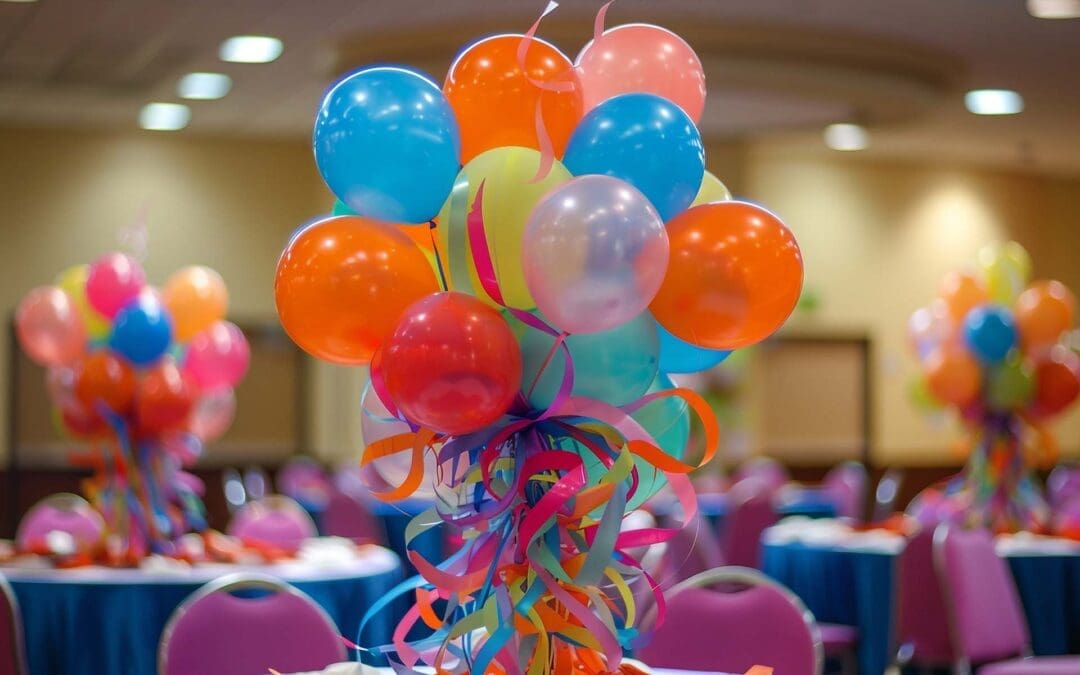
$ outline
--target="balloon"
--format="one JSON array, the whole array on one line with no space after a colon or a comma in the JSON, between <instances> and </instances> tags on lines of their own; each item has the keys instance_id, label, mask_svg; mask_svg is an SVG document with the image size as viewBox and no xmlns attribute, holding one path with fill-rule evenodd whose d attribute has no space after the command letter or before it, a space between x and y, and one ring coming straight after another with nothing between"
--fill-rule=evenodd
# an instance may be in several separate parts
<instances>
[{"instance_id":1,"label":"balloon","mask_svg":"<svg viewBox=\"0 0 1080 675\"><path fill-rule=\"evenodd\" d=\"M943 279L939 292L940 297L944 300L952 318L958 324L962 323L968 312L977 306L989 303L989 295L982 281L973 275L965 273L951 272Z\"/></svg>"},{"instance_id":2,"label":"balloon","mask_svg":"<svg viewBox=\"0 0 1080 675\"><path fill-rule=\"evenodd\" d=\"M83 352L86 339L85 329L75 304L67 294L59 288L49 286L32 289L19 303L15 318L17 337L22 348L32 360L41 365L54 366L71 363Z\"/></svg>"},{"instance_id":3,"label":"balloon","mask_svg":"<svg viewBox=\"0 0 1080 675\"><path fill-rule=\"evenodd\" d=\"M205 391L233 387L243 378L250 364L250 350L247 340L240 328L233 324L225 321L218 321L192 339L184 363L184 370L199 387Z\"/></svg>"},{"instance_id":4,"label":"balloon","mask_svg":"<svg viewBox=\"0 0 1080 675\"><path fill-rule=\"evenodd\" d=\"M690 206L697 206L702 204L723 201L728 201L732 199L732 195L726 186L714 175L710 171L705 171L700 187L695 197Z\"/></svg>"},{"instance_id":5,"label":"balloon","mask_svg":"<svg viewBox=\"0 0 1080 675\"><path fill-rule=\"evenodd\" d=\"M935 349L951 339L954 331L952 318L947 305L941 298L937 298L929 306L917 309L910 317L908 323L908 337L912 350L922 359Z\"/></svg>"},{"instance_id":6,"label":"balloon","mask_svg":"<svg viewBox=\"0 0 1080 675\"><path fill-rule=\"evenodd\" d=\"M422 73L403 67L378 66L359 70L341 80L326 93L315 120L313 142L316 164L326 183L335 195L361 216L394 222L421 223L433 218L451 190L459 165L460 140L453 110L435 84Z\"/></svg>"},{"instance_id":7,"label":"balloon","mask_svg":"<svg viewBox=\"0 0 1080 675\"><path fill-rule=\"evenodd\" d=\"M398 229L409 237L412 241L425 250L433 250L432 233L432 226L430 222L416 225L402 224L395 224ZM359 215L338 198L334 204L331 214L333 216L354 216ZM322 216L306 223L296 230L293 237L309 225L324 219L328 216ZM430 260L434 268L435 270L434 260Z\"/></svg>"},{"instance_id":8,"label":"balloon","mask_svg":"<svg viewBox=\"0 0 1080 675\"><path fill-rule=\"evenodd\" d=\"M136 393L135 412L141 432L155 433L180 429L186 424L197 394L197 386L192 380L190 376L179 369L174 361L167 358L147 372L138 383Z\"/></svg>"},{"instance_id":9,"label":"balloon","mask_svg":"<svg viewBox=\"0 0 1080 675\"><path fill-rule=\"evenodd\" d=\"M365 365L377 347L393 329L402 313L410 304L440 289L435 275L421 251L392 225L362 217L332 217L310 226L288 245L278 263L275 284L275 300L280 319L289 336L308 353L325 360L344 365Z\"/></svg>"},{"instance_id":10,"label":"balloon","mask_svg":"<svg viewBox=\"0 0 1080 675\"><path fill-rule=\"evenodd\" d=\"M617 406L625 405L641 397L656 377L660 347L654 320L646 311L637 317L615 328L591 334L572 334L565 339L574 369L573 395L592 398ZM544 410L551 405L561 384L566 365L566 356L562 349L551 352L556 338L540 330L527 326L520 341L523 367L522 386L531 407Z\"/></svg>"},{"instance_id":11,"label":"balloon","mask_svg":"<svg viewBox=\"0 0 1080 675\"><path fill-rule=\"evenodd\" d=\"M361 398L361 432L364 444L369 445L388 437L412 431L407 423L394 418L382 403L369 382L365 388ZM375 459L369 465L386 484L397 487L406 481L412 466L412 455L407 452L400 452ZM434 479L438 474L437 458L435 452L425 452L424 457L425 478L411 497L422 499L431 499L435 497Z\"/></svg>"},{"instance_id":12,"label":"balloon","mask_svg":"<svg viewBox=\"0 0 1080 675\"><path fill-rule=\"evenodd\" d=\"M162 292L163 302L172 319L176 340L186 341L215 322L224 319L228 304L228 295L224 280L215 270L202 266L189 266L176 271L167 281Z\"/></svg>"},{"instance_id":13,"label":"balloon","mask_svg":"<svg viewBox=\"0 0 1080 675\"><path fill-rule=\"evenodd\" d=\"M697 347L676 337L661 326L657 325L660 348L660 370L666 373L694 373L709 369L724 361L732 352L727 350L713 350Z\"/></svg>"},{"instance_id":14,"label":"balloon","mask_svg":"<svg viewBox=\"0 0 1080 675\"><path fill-rule=\"evenodd\" d=\"M100 350L84 356L74 367L74 394L84 409L98 412L98 405L103 405L115 413L122 415L130 408L135 393L136 381L131 368L121 359L105 350Z\"/></svg>"},{"instance_id":15,"label":"balloon","mask_svg":"<svg viewBox=\"0 0 1080 675\"><path fill-rule=\"evenodd\" d=\"M1034 376L1031 366L1021 358L1015 356L990 369L987 379L987 391L986 398L988 407L997 411L1006 411L1025 406L1031 399L1035 387Z\"/></svg>"},{"instance_id":16,"label":"balloon","mask_svg":"<svg viewBox=\"0 0 1080 675\"><path fill-rule=\"evenodd\" d=\"M204 442L211 442L221 437L231 425L236 413L236 399L233 389L226 386L204 393L195 403L191 413L189 422L191 431L197 438Z\"/></svg>"},{"instance_id":17,"label":"balloon","mask_svg":"<svg viewBox=\"0 0 1080 675\"><path fill-rule=\"evenodd\" d=\"M1063 346L1059 345L1054 347L1043 357L1037 361L1035 368L1036 389L1032 410L1038 414L1046 416L1057 414L1073 403L1080 394L1080 356Z\"/></svg>"},{"instance_id":18,"label":"balloon","mask_svg":"<svg viewBox=\"0 0 1080 675\"><path fill-rule=\"evenodd\" d=\"M652 435L658 447L676 459L682 459L689 439L690 431L690 417L687 403L679 397L667 397L650 402L630 415ZM657 493L667 482L663 473L646 462L635 457L635 463L638 473L638 489L628 503L628 508L635 508ZM649 388L648 393L671 390L677 387L670 378L660 373Z\"/></svg>"},{"instance_id":19,"label":"balloon","mask_svg":"<svg viewBox=\"0 0 1080 675\"><path fill-rule=\"evenodd\" d=\"M650 94L626 94L605 101L585 116L572 135L564 157L564 165L574 175L600 174L622 179L634 186L648 198L665 222L688 207L697 195L704 173L704 151L700 135L693 122L680 108L669 101Z\"/></svg>"},{"instance_id":20,"label":"balloon","mask_svg":"<svg viewBox=\"0 0 1080 675\"><path fill-rule=\"evenodd\" d=\"M111 430L106 421L102 417L92 410L75 401L74 403L59 409L60 422L64 430L73 437L84 439L96 439L110 436Z\"/></svg>"},{"instance_id":21,"label":"balloon","mask_svg":"<svg viewBox=\"0 0 1080 675\"><path fill-rule=\"evenodd\" d=\"M503 299L509 306L524 309L535 308L535 303L528 290L521 266L523 234L531 212L543 196L554 188L571 180L572 176L557 160L543 179L534 180L541 158L537 151L520 147L501 147L484 152L470 161L460 172L453 193L440 212L438 234L441 251L450 251L450 236L451 206L458 192L468 188L467 209L472 210L480 185L484 185L482 210L488 246ZM489 298L481 286L472 257L468 255L469 273L473 294L482 299ZM455 290L464 291L459 280L452 280Z\"/></svg>"},{"instance_id":22,"label":"balloon","mask_svg":"<svg viewBox=\"0 0 1080 675\"><path fill-rule=\"evenodd\" d=\"M521 385L521 354L512 332L497 310L470 296L454 292L441 292L420 300L407 309L385 346L382 362L386 386L390 396L405 417L419 425L444 433L458 435L478 430L494 422L508 410Z\"/></svg>"},{"instance_id":23,"label":"balloon","mask_svg":"<svg viewBox=\"0 0 1080 675\"><path fill-rule=\"evenodd\" d=\"M165 354L172 340L172 328L170 319L164 311L159 300L150 293L145 293L138 296L136 300L127 305L116 315L109 341L109 347L118 354L123 356L135 366L146 366L155 362Z\"/></svg>"},{"instance_id":24,"label":"balloon","mask_svg":"<svg viewBox=\"0 0 1080 675\"><path fill-rule=\"evenodd\" d=\"M53 405L57 408L68 407L79 404L75 394L75 369L67 366L54 366L47 369L46 377L46 387Z\"/></svg>"},{"instance_id":25,"label":"balloon","mask_svg":"<svg viewBox=\"0 0 1080 675\"><path fill-rule=\"evenodd\" d=\"M86 295L86 284L89 268L86 264L72 266L60 273L55 280L55 285L67 293L74 304L81 318L88 337L92 339L99 339L107 336L110 328L109 322L90 305Z\"/></svg>"},{"instance_id":26,"label":"balloon","mask_svg":"<svg viewBox=\"0 0 1080 675\"><path fill-rule=\"evenodd\" d=\"M92 307L107 319L113 319L121 309L137 297L145 285L145 274L139 262L127 255L120 253L109 253L97 259L88 268L85 290L88 301Z\"/></svg>"},{"instance_id":27,"label":"balloon","mask_svg":"<svg viewBox=\"0 0 1080 675\"><path fill-rule=\"evenodd\" d=\"M917 409L928 412L935 412L941 410L943 406L941 401L937 400L929 390L925 380L921 377L915 377L910 381L908 389L910 400Z\"/></svg>"},{"instance_id":28,"label":"balloon","mask_svg":"<svg viewBox=\"0 0 1080 675\"><path fill-rule=\"evenodd\" d=\"M964 349L957 347L941 347L931 352L924 362L923 367L928 389L935 398L945 403L962 406L972 402L979 395L981 375L978 362Z\"/></svg>"},{"instance_id":29,"label":"balloon","mask_svg":"<svg viewBox=\"0 0 1080 675\"><path fill-rule=\"evenodd\" d=\"M515 146L539 149L537 110L539 104L544 130L550 139L556 157L562 156L569 138L583 114L581 85L569 59L548 42L534 37L528 42L523 71L518 53L526 36L513 34L488 37L472 44L455 59L449 70L443 91L456 116L461 132L461 161L466 164L482 152L496 147Z\"/></svg>"},{"instance_id":30,"label":"balloon","mask_svg":"<svg viewBox=\"0 0 1080 675\"><path fill-rule=\"evenodd\" d=\"M644 91L675 102L694 122L700 120L704 107L706 93L705 78L701 62L691 47L679 36L662 27L644 24L628 24L605 30L598 39L589 42L578 56L576 65L583 89L586 110L591 110L603 102L617 95Z\"/></svg>"},{"instance_id":31,"label":"balloon","mask_svg":"<svg viewBox=\"0 0 1080 675\"><path fill-rule=\"evenodd\" d=\"M552 190L534 209L527 223L521 246L522 264L525 280L540 312L562 330L573 333L594 333L618 326L641 314L660 287L668 259L668 235L657 213L641 193L623 181L605 176L582 176Z\"/></svg>"},{"instance_id":32,"label":"balloon","mask_svg":"<svg viewBox=\"0 0 1080 675\"><path fill-rule=\"evenodd\" d=\"M1015 318L1022 342L1027 349L1057 342L1061 334L1072 327L1076 311L1076 299L1069 289L1058 281L1041 281L1033 284L1019 295L1015 305Z\"/></svg>"},{"instance_id":33,"label":"balloon","mask_svg":"<svg viewBox=\"0 0 1080 675\"><path fill-rule=\"evenodd\" d=\"M979 360L991 364L1001 362L1017 342L1017 331L1011 312L1003 307L992 305L982 305L968 312L963 327L965 340L968 347Z\"/></svg>"},{"instance_id":34,"label":"balloon","mask_svg":"<svg viewBox=\"0 0 1080 675\"><path fill-rule=\"evenodd\" d=\"M1032 267L1032 261L1027 251L1017 242L1011 241L1004 244L994 243L986 246L979 251L978 260L989 295L994 302L1007 305L1011 305L1030 280Z\"/></svg>"},{"instance_id":35,"label":"balloon","mask_svg":"<svg viewBox=\"0 0 1080 675\"><path fill-rule=\"evenodd\" d=\"M650 307L658 322L675 336L696 346L722 350L738 349L763 340L779 328L795 308L802 288L803 268L801 252L793 235L777 217L763 208L745 202L729 201L693 207L669 222L667 228L671 241L671 259L664 282Z\"/></svg>"}]
</instances>

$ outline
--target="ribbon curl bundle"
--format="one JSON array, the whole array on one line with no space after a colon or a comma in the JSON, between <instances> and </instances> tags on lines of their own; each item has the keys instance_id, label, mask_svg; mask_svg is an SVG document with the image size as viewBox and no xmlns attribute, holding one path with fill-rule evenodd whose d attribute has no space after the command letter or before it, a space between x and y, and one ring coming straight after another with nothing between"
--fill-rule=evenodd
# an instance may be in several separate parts
<instances>
[{"instance_id":1,"label":"ribbon curl bundle","mask_svg":"<svg viewBox=\"0 0 1080 675\"><path fill-rule=\"evenodd\" d=\"M102 557L110 564L135 564L148 553L178 554L177 541L184 533L206 530L200 480L182 469L200 455L203 443L218 438L228 429L235 413L234 386L243 378L250 360L249 346L241 330L225 320L228 296L223 278L208 267L192 266L177 271L160 290L147 284L141 263L126 254L110 252L88 265L78 265L61 272L54 285L35 288L21 300L16 315L17 340L30 358L47 369L47 384L58 428L74 438L92 444L91 450L70 453L71 462L94 470L84 489L106 524L105 550L79 552L91 558Z\"/></svg>"},{"instance_id":2,"label":"ribbon curl bundle","mask_svg":"<svg viewBox=\"0 0 1080 675\"><path fill-rule=\"evenodd\" d=\"M412 520L405 537L410 541L432 528L451 528L463 544L445 560L427 560L413 549L407 554L419 573L372 606L367 618L412 600L389 645L366 645L404 673L425 662L441 673L616 673L622 654L639 640L643 598L664 616L663 592L630 551L667 541L675 530L657 528L620 531L624 516L668 485L688 519L697 509L688 474L711 460L718 447L719 425L701 396L673 385L668 374L707 370L734 350L763 340L781 326L795 306L802 286L802 259L793 235L776 216L759 206L732 200L723 185L705 170L703 145L695 123L704 103L704 78L698 58L684 41L664 28L636 24L604 30L601 11L594 38L574 62L530 31L480 40L458 55L441 89L423 74L398 65L363 68L341 79L322 100L313 131L316 164L339 201L333 215L307 223L294 234L278 264L274 293L285 331L306 351L333 364L370 366L371 382L363 397L364 466L374 468L373 495L389 502L422 495L432 506ZM691 411L703 429L703 448L689 448Z\"/></svg>"},{"instance_id":3,"label":"ribbon curl bundle","mask_svg":"<svg viewBox=\"0 0 1080 675\"><path fill-rule=\"evenodd\" d=\"M916 403L925 409L953 408L968 427L968 461L963 474L940 488L932 488L913 503L912 512L927 521L947 520L988 527L1004 532L1023 530L1046 531L1050 526L1050 512L1040 489L1030 475L1030 467L1052 465L1058 453L1056 440L1045 424L1072 406L1080 392L1080 357L1064 342L1075 321L1076 301L1071 291L1058 281L1031 281L1031 259L1017 242L988 246L978 254L979 272L952 272L942 282L938 298L912 315L908 327L911 348L920 360L921 375L912 392Z\"/></svg>"}]
</instances>

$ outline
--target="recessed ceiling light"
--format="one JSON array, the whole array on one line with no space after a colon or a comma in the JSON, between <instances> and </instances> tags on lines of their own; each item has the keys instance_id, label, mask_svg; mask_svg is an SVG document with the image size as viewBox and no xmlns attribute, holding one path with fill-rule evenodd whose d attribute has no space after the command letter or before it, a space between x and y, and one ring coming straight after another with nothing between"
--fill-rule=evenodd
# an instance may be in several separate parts
<instances>
[{"instance_id":1,"label":"recessed ceiling light","mask_svg":"<svg viewBox=\"0 0 1080 675\"><path fill-rule=\"evenodd\" d=\"M219 51L219 56L223 61L242 63L268 63L277 59L283 51L283 42L275 37L250 35L248 36L234 36L224 41L221 45Z\"/></svg>"},{"instance_id":2,"label":"recessed ceiling light","mask_svg":"<svg viewBox=\"0 0 1080 675\"><path fill-rule=\"evenodd\" d=\"M1020 94L1014 91L1005 89L981 89L967 92L964 99L967 109L972 113L980 115L1007 115L1019 113L1024 109L1024 101Z\"/></svg>"},{"instance_id":3,"label":"recessed ceiling light","mask_svg":"<svg viewBox=\"0 0 1080 675\"><path fill-rule=\"evenodd\" d=\"M840 151L855 151L864 149L868 143L868 134L865 128L857 124L845 123L838 123L827 126L824 133L824 141L829 148Z\"/></svg>"},{"instance_id":4,"label":"recessed ceiling light","mask_svg":"<svg viewBox=\"0 0 1080 675\"><path fill-rule=\"evenodd\" d=\"M189 107L182 104L154 102L143 107L139 115L139 123L142 128L149 130L170 131L183 129L187 126L191 118L191 112Z\"/></svg>"},{"instance_id":5,"label":"recessed ceiling light","mask_svg":"<svg viewBox=\"0 0 1080 675\"><path fill-rule=\"evenodd\" d=\"M1027 0L1027 10L1033 17L1044 19L1063 19L1080 18L1080 0Z\"/></svg>"},{"instance_id":6,"label":"recessed ceiling light","mask_svg":"<svg viewBox=\"0 0 1080 675\"><path fill-rule=\"evenodd\" d=\"M223 98L230 90L232 85L232 79L227 75L219 73L195 72L183 76L179 81L177 87L177 93L179 97L187 99L204 100L211 100Z\"/></svg>"},{"instance_id":7,"label":"recessed ceiling light","mask_svg":"<svg viewBox=\"0 0 1080 675\"><path fill-rule=\"evenodd\" d=\"M36 0L0 0L0 2L21 3L32 3L38 1Z\"/></svg>"}]
</instances>

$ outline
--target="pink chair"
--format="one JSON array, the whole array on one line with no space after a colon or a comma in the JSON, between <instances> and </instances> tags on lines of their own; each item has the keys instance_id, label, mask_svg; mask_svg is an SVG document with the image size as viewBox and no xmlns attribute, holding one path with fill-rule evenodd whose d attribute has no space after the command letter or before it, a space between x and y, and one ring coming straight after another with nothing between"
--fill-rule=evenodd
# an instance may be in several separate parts
<instances>
[{"instance_id":1,"label":"pink chair","mask_svg":"<svg viewBox=\"0 0 1080 675\"><path fill-rule=\"evenodd\" d=\"M835 504L837 516L862 521L865 516L865 504L868 479L865 467L859 462L851 461L839 465L831 469L826 475L823 481L823 488L825 492Z\"/></svg>"},{"instance_id":2,"label":"pink chair","mask_svg":"<svg viewBox=\"0 0 1080 675\"><path fill-rule=\"evenodd\" d=\"M954 662L955 657L949 637L949 630L944 599L935 569L933 552L934 528L924 528L908 539L896 562L897 584L896 640L897 646L896 661L899 666L914 665L925 667L947 667Z\"/></svg>"},{"instance_id":3,"label":"pink chair","mask_svg":"<svg viewBox=\"0 0 1080 675\"><path fill-rule=\"evenodd\" d=\"M275 482L278 492L296 500L300 504L312 510L318 511L324 509L330 496L330 481L323 467L313 458L306 456L291 457L277 473Z\"/></svg>"},{"instance_id":4,"label":"pink chair","mask_svg":"<svg viewBox=\"0 0 1080 675\"><path fill-rule=\"evenodd\" d=\"M261 500L245 504L232 518L227 529L227 533L240 539L246 543L295 550L307 539L317 535L317 527L311 518L296 501L278 494Z\"/></svg>"},{"instance_id":5,"label":"pink chair","mask_svg":"<svg viewBox=\"0 0 1080 675\"><path fill-rule=\"evenodd\" d=\"M76 550L84 552L92 552L101 545L105 530L105 524L100 514L83 498L75 494L59 493L41 500L28 511L20 522L16 535L16 546L19 550L43 553L48 553L52 548L49 535L54 532L62 532L70 536Z\"/></svg>"},{"instance_id":6,"label":"pink chair","mask_svg":"<svg viewBox=\"0 0 1080 675\"><path fill-rule=\"evenodd\" d=\"M332 487L325 508L320 516L323 533L330 536L337 536L357 540L364 540L375 543L385 542L385 535L381 525L360 500Z\"/></svg>"},{"instance_id":7,"label":"pink chair","mask_svg":"<svg viewBox=\"0 0 1080 675\"><path fill-rule=\"evenodd\" d=\"M12 589L4 577L0 574L0 675L25 675L27 671L25 658L22 626L20 612L17 600Z\"/></svg>"},{"instance_id":8,"label":"pink chair","mask_svg":"<svg viewBox=\"0 0 1080 675\"><path fill-rule=\"evenodd\" d=\"M1031 658L1029 636L1018 594L1006 563L996 554L992 537L986 529L963 530L945 525L935 530L934 543L935 566L945 597L953 648L956 655L954 670L958 673L971 673L974 664L979 675L1075 675L1080 672L1080 656Z\"/></svg>"},{"instance_id":9,"label":"pink chair","mask_svg":"<svg viewBox=\"0 0 1080 675\"><path fill-rule=\"evenodd\" d=\"M733 484L751 478L761 480L770 491L775 491L790 482L790 476L786 468L777 460L764 456L756 456L745 461L736 471L733 478Z\"/></svg>"},{"instance_id":10,"label":"pink chair","mask_svg":"<svg viewBox=\"0 0 1080 675\"><path fill-rule=\"evenodd\" d=\"M773 502L773 493L761 482L750 480L743 480L736 484L730 492L730 510L725 519L721 544L721 551L726 564L752 568L756 569L760 567L761 546L761 536L764 530L776 523L778 518Z\"/></svg>"},{"instance_id":11,"label":"pink chair","mask_svg":"<svg viewBox=\"0 0 1080 675\"><path fill-rule=\"evenodd\" d=\"M1058 508L1075 497L1080 496L1080 467L1061 464L1056 466L1051 472L1046 481L1047 499L1052 507Z\"/></svg>"},{"instance_id":12,"label":"pink chair","mask_svg":"<svg viewBox=\"0 0 1080 675\"><path fill-rule=\"evenodd\" d=\"M235 574L208 583L190 596L172 614L163 633L158 652L160 675L206 675L212 673L227 673L231 675L263 675L271 668L283 672L316 671L347 658L345 646L333 621L310 597L288 584L264 575ZM234 592L257 591L257 596L238 597Z\"/></svg>"},{"instance_id":13,"label":"pink chair","mask_svg":"<svg viewBox=\"0 0 1080 675\"><path fill-rule=\"evenodd\" d=\"M741 673L756 665L772 667L777 675L815 675L822 672L823 652L817 627L812 616L793 593L756 571L746 568L726 567L707 571L683 582L668 592L666 621L656 629L647 645L637 651L636 656L654 667L700 671ZM647 627L655 619L655 611L650 611L644 620Z\"/></svg>"}]
</instances>

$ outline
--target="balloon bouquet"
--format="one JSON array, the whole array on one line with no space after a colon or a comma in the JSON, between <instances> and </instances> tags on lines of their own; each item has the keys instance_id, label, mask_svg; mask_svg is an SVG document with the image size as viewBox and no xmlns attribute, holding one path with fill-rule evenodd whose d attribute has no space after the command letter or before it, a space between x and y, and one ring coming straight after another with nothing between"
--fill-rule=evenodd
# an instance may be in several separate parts
<instances>
[{"instance_id":1,"label":"balloon bouquet","mask_svg":"<svg viewBox=\"0 0 1080 675\"><path fill-rule=\"evenodd\" d=\"M47 368L47 387L61 428L74 438L95 444L93 450L71 454L73 463L94 468L94 476L85 484L88 495L107 523L104 557L110 564L135 564L149 553L176 554L176 542L185 532L206 530L199 480L181 469L200 454L203 442L214 440L227 430L235 412L234 386L243 378L249 364L249 346L240 329L224 320L228 295L222 277L208 267L194 266L178 270L160 290L148 285L140 262L123 253L110 253L87 265L73 266L60 274L53 285L35 288L22 299L16 313L17 338L30 359Z\"/></svg>"},{"instance_id":2,"label":"balloon bouquet","mask_svg":"<svg viewBox=\"0 0 1080 675\"><path fill-rule=\"evenodd\" d=\"M303 226L287 245L278 264L275 287L278 314L288 334L310 354L338 365L370 365L371 385L364 395L365 466L390 462L376 498L393 501L424 493L433 506L412 521L407 538L447 524L460 531L465 545L445 560L426 560L414 549L407 554L419 572L370 608L368 619L408 595L414 600L389 645L374 647L400 669L425 661L443 672L505 673L608 672L637 640L641 612L630 584L655 596L661 621L664 611L659 585L627 551L667 540L674 529L619 530L625 514L668 485L690 518L697 506L687 474L714 456L718 427L704 400L690 390L674 388L667 374L708 369L734 350L762 340L778 329L796 305L802 282L802 260L795 238L777 217L757 205L735 201L705 167L702 141L695 123L704 109L704 77L698 57L680 37L655 25L630 25L605 30L600 16L596 35L574 62L530 32L490 37L471 44L456 58L441 89L429 77L404 66L362 67L328 90L316 116L313 142L317 168L340 201L334 215ZM706 443L699 462L685 461L691 409L702 421ZM419 621L431 634L415 642L406 638Z\"/></svg>"},{"instance_id":3,"label":"balloon bouquet","mask_svg":"<svg viewBox=\"0 0 1080 675\"><path fill-rule=\"evenodd\" d=\"M980 274L953 272L942 281L938 299L913 313L908 326L911 347L920 360L922 378L916 389L916 399L925 407L953 407L970 429L970 455L964 473L941 488L933 488L913 502L912 511L925 521L949 520L990 527L998 531L1045 530L1051 517L1040 490L1030 476L1029 465L1055 461L1058 446L1044 423L1070 407L1080 393L1080 357L1060 341L1075 323L1076 297L1058 281L1031 281L1031 259L1017 242L991 245L979 252Z\"/></svg>"}]
</instances>

